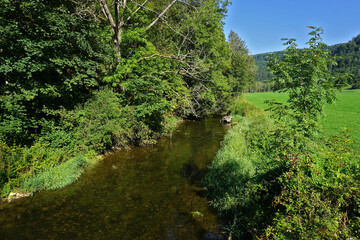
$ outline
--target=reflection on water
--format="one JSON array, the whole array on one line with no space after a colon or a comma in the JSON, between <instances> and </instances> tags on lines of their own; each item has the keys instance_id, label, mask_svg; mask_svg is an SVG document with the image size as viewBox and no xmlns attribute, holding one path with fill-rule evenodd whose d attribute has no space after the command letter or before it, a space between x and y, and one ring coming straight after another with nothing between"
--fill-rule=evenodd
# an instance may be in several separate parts
<instances>
[{"instance_id":1,"label":"reflection on water","mask_svg":"<svg viewBox=\"0 0 360 240\"><path fill-rule=\"evenodd\" d=\"M217 119L210 119L195 122L187 122L181 125L173 134L171 138L165 138L161 140L154 146L140 148L136 147L129 151L119 151L109 156L86 173L76 183L59 190L38 192L33 197L11 204L0 204L0 239L157 239L187 239L221 239L216 214L208 205L203 196L201 181L207 166L214 157L227 128L221 125Z\"/></svg>"}]
</instances>

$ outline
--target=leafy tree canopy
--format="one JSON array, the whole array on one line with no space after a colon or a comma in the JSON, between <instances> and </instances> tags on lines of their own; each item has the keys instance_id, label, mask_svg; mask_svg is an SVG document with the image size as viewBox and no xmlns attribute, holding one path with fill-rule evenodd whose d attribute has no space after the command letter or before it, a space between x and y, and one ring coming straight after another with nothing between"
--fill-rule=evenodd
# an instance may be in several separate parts
<instances>
[{"instance_id":1,"label":"leafy tree canopy","mask_svg":"<svg viewBox=\"0 0 360 240\"><path fill-rule=\"evenodd\" d=\"M1 51L0 60L0 125L1 135L23 141L27 141L33 133L39 133L39 126L58 110L60 106L71 109L78 103L86 101L92 89L98 88L100 77L106 73L106 65L112 61L111 56L113 55L103 37L104 33L100 29L100 25L85 20L73 14L75 6L72 2L63 0L59 1L38 0L16 1L1 0L0 19L1 23L0 30L0 47Z\"/></svg>"}]
</instances>

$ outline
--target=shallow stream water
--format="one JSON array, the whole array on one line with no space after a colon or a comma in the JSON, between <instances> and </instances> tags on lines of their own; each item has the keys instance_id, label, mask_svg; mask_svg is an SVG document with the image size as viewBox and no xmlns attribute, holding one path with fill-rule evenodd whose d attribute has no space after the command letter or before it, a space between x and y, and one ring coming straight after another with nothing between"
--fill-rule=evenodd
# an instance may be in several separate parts
<instances>
[{"instance_id":1,"label":"shallow stream water","mask_svg":"<svg viewBox=\"0 0 360 240\"><path fill-rule=\"evenodd\" d=\"M227 128L219 123L219 119L208 119L200 121L191 121L181 124L173 133L171 137L162 139L154 146L142 147L135 147L130 150L120 150L108 156L94 167L85 172L78 181L62 189L35 193L32 197L12 203L0 203L0 239L139 239L143 240L176 239L184 240L199 239L213 240L224 239L221 234L216 212L210 208L204 196L204 191L201 185L201 180L205 173L207 166L214 157L219 147Z\"/></svg>"}]
</instances>

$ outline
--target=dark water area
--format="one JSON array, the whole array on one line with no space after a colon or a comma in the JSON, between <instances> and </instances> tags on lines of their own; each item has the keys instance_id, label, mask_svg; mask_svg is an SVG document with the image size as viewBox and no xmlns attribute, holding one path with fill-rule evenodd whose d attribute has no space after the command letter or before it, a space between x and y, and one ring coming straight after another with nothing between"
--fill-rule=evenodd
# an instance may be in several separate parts
<instances>
[{"instance_id":1,"label":"dark water area","mask_svg":"<svg viewBox=\"0 0 360 240\"><path fill-rule=\"evenodd\" d=\"M208 119L200 121L190 121L180 125L173 133L172 137L161 139L155 146L141 147L135 147L127 151L121 150L107 157L90 170L86 171L77 182L62 189L35 193L32 197L12 203L0 203L0 239L142 239L146 240L157 239L182 239L186 240L197 239L215 240L225 238L221 236L216 212L210 208L204 196L204 191L201 185L201 180L205 173L208 165L214 157L219 147L227 128L219 123L219 119Z\"/></svg>"}]
</instances>

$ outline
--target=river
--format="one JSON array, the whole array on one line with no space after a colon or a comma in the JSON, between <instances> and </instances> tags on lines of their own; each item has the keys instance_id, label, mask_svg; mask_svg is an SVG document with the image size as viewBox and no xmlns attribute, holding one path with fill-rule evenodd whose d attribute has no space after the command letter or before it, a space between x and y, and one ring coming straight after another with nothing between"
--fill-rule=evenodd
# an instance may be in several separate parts
<instances>
[{"instance_id":1,"label":"river","mask_svg":"<svg viewBox=\"0 0 360 240\"><path fill-rule=\"evenodd\" d=\"M218 119L209 118L205 120L184 122L173 132L171 137L161 139L155 146L141 147L134 147L129 150L120 150L110 155L92 168L87 170L78 181L62 189L51 191L43 191L36 193L31 197L10 204L6 203L0 203L0 239L134 239L149 240L170 239L179 239L183 240L200 239L213 240L226 238L221 236L219 224L215 210L210 208L204 196L204 190L201 186L201 180L205 173L208 165L214 157L219 148L227 127L220 124Z\"/></svg>"}]
</instances>

